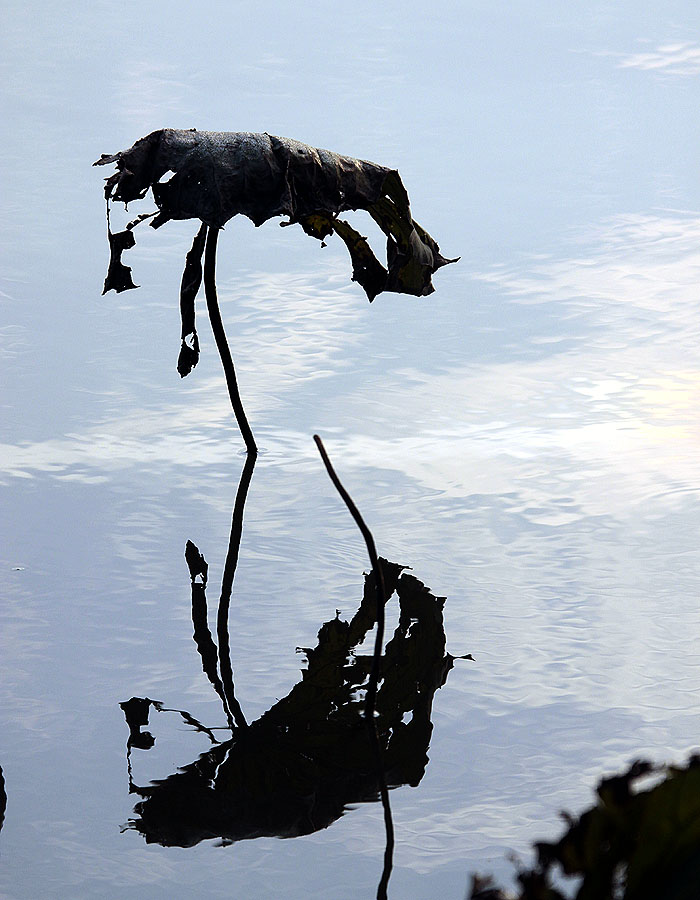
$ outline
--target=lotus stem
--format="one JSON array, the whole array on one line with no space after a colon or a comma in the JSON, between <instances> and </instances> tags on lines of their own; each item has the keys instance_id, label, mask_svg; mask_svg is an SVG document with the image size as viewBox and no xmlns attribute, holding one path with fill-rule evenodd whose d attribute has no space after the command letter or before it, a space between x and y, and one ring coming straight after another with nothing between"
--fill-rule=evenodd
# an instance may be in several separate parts
<instances>
[{"instance_id":1,"label":"lotus stem","mask_svg":"<svg viewBox=\"0 0 700 900\"><path fill-rule=\"evenodd\" d=\"M215 279L216 255L219 228L215 226L209 226L206 242L203 278L208 312L214 336L221 360L234 413L249 455L256 456L258 449L244 410L238 387L234 365L224 328L219 307Z\"/></svg>"}]
</instances>

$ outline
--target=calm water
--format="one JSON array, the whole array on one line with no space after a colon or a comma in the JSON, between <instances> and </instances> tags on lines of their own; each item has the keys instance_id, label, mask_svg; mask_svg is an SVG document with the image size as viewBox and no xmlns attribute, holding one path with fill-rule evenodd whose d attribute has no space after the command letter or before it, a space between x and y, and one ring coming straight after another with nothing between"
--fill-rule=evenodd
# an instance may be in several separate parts
<instances>
[{"instance_id":1,"label":"calm water","mask_svg":"<svg viewBox=\"0 0 700 900\"><path fill-rule=\"evenodd\" d=\"M471 871L512 872L506 855L559 832L557 810L587 806L597 779L636 757L679 760L699 744L700 524L699 130L700 20L696 3L641 4L629 1L568 9L557 3L420 4L203 4L201 13L184 3L7 3L2 37L3 157L2 357L0 759L8 801L0 839L0 894L5 897L372 898L380 874L383 830L380 806L364 802L311 836L166 848L124 828L139 798L129 792L123 700L147 696L217 729L227 722L192 641L191 588L183 548L192 539L209 561L210 602L217 598L243 456L203 306L199 308L202 361L186 380L177 377L179 281L195 223L170 223L156 233L144 226L129 260L139 291L100 296L108 256L100 171L89 164L158 127L267 131L400 168L416 217L460 263L439 271L429 299L384 294L368 305L337 238L324 249L297 229L233 220L219 241L220 299L251 424L262 450L250 487L230 616L237 699L253 721L291 690L322 623L357 610L368 561L359 534L328 480L311 437L318 431L375 536L379 550L443 596L447 652L476 658L458 662L433 700L429 762L420 784L391 791L397 838L391 898L463 898ZM139 786L173 774L213 746L175 713L151 712L152 750L131 749L132 779ZM374 240L369 217L357 215L358 226Z\"/></svg>"}]
</instances>

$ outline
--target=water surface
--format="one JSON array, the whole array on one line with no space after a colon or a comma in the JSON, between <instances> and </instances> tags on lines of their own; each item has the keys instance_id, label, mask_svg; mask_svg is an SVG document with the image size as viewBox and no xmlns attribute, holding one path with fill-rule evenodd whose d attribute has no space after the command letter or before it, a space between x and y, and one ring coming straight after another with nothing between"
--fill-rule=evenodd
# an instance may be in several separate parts
<instances>
[{"instance_id":1,"label":"water surface","mask_svg":"<svg viewBox=\"0 0 700 900\"><path fill-rule=\"evenodd\" d=\"M417 218L460 263L438 271L430 298L383 295L369 306L337 239L323 249L298 229L231 221L219 241L219 294L249 417L262 451L250 489L230 617L237 697L252 721L289 692L322 623L356 609L368 563L358 532L328 480L311 437L317 431L373 531L381 555L405 565L445 601L446 651L477 658L457 664L433 701L429 762L419 786L391 791L398 843L389 896L463 898L472 870L511 874L507 854L558 833L557 811L587 806L598 778L638 757L680 761L698 741L700 454L697 409L700 395L698 126L699 18L693 4L594 3L584 13L555 4L432 4L345 4L207 4L197 13L184 4L98 4L8 5L3 46L4 160L1 354L3 379L0 473L3 507L0 685L0 760L8 799L0 840L0 890L6 897L153 897L373 897L381 869L383 826L378 804L360 804L325 829L303 837L164 848L122 828L132 815L122 700L148 696L216 728L227 723L192 642L190 581L183 553L191 539L209 561L211 584L220 582L243 455L204 311L200 305L202 361L185 381L177 376L179 281L194 222L142 230L130 260L139 291L100 296L108 258L101 176L90 164L158 127L267 131L400 168ZM136 784L166 777L207 750L210 742L172 714L152 718L156 746L130 754ZM376 241L367 218L356 225Z\"/></svg>"}]
</instances>

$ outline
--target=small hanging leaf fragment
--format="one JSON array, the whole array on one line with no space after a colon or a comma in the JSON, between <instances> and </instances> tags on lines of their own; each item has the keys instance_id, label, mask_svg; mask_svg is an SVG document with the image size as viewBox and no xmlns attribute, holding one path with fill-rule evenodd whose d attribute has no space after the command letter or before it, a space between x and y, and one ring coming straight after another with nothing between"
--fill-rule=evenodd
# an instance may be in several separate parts
<instances>
[{"instance_id":1,"label":"small hanging leaf fragment","mask_svg":"<svg viewBox=\"0 0 700 900\"><path fill-rule=\"evenodd\" d=\"M193 244L186 257L186 262L181 284L180 299L181 320L182 324L181 333L182 340L177 369L182 378L188 375L197 364L199 360L199 341L195 324L195 299L202 282L202 261L208 228L203 224L194 239Z\"/></svg>"},{"instance_id":2,"label":"small hanging leaf fragment","mask_svg":"<svg viewBox=\"0 0 700 900\"><path fill-rule=\"evenodd\" d=\"M114 290L118 293L127 290L137 288L133 281L131 273L131 267L125 265L121 260L121 256L124 251L133 247L136 242L132 231L128 229L121 232L114 233L108 228L108 237L110 249L110 260L103 290L103 295L110 290Z\"/></svg>"}]
</instances>

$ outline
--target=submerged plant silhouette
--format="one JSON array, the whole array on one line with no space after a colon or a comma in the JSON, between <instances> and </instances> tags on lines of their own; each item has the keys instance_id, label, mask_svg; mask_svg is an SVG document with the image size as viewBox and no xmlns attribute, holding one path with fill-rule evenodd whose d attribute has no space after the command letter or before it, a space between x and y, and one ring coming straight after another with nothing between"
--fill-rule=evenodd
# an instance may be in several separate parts
<instances>
[{"instance_id":1,"label":"submerged plant silhouette","mask_svg":"<svg viewBox=\"0 0 700 900\"><path fill-rule=\"evenodd\" d=\"M274 216L289 217L282 225L300 224L306 233L322 241L335 232L345 243L352 259L353 277L364 289L370 302L383 291L425 296L433 292L431 277L438 268L457 260L443 257L436 242L411 216L409 198L397 170L312 147L294 140L265 134L162 129L145 136L127 150L101 156L93 165L117 164L117 171L106 180L106 190L110 260L103 292L135 289L130 267L122 262L122 253L135 245L134 228L148 218L155 229L171 219L199 219L202 223L187 257L180 292L182 328L178 371L183 378L199 361L199 342L195 324L195 298L203 278L207 305L234 412L249 452L255 453L257 448L240 399L234 367L220 315L214 278L218 231L234 216L244 214L258 226ZM365 238L338 216L345 211L365 209L387 236L387 266L378 261ZM158 211L139 215L122 232L112 233L109 221L109 200L130 202L144 198L150 189Z\"/></svg>"}]
</instances>

